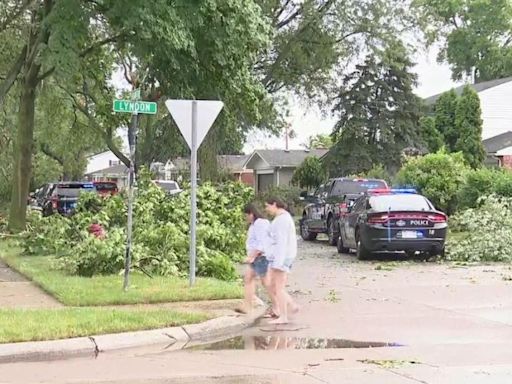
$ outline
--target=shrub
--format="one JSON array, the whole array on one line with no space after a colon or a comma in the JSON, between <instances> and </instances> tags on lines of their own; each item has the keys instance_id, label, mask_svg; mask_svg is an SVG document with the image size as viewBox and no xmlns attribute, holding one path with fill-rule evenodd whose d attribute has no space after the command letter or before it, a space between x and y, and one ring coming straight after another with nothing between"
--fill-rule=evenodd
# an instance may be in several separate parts
<instances>
[{"instance_id":1,"label":"shrub","mask_svg":"<svg viewBox=\"0 0 512 384\"><path fill-rule=\"evenodd\" d=\"M257 196L257 200L260 205L264 206L265 201L269 198L276 197L284 201L288 206L288 210L294 215L300 214L302 211L302 207L303 203L300 198L301 189L295 186L280 186L276 187L274 186L263 192L262 192Z\"/></svg>"},{"instance_id":2,"label":"shrub","mask_svg":"<svg viewBox=\"0 0 512 384\"><path fill-rule=\"evenodd\" d=\"M459 203L458 209L474 208L477 207L477 203L481 197L488 196L493 194L499 196L512 197L512 173L507 170L484 168L468 171L465 180L458 197Z\"/></svg>"},{"instance_id":3,"label":"shrub","mask_svg":"<svg viewBox=\"0 0 512 384\"><path fill-rule=\"evenodd\" d=\"M29 254L47 254L57 255L57 266L70 273L85 276L119 273L123 269L126 237L126 203L122 197L117 196L106 199L91 194L81 196L76 212L70 219L57 215L34 220L25 242L25 251ZM189 190L175 197L170 197L157 187L143 174L138 184L137 195L134 208L133 247L133 269L159 275L185 276L189 269L189 219L190 213ZM241 209L253 198L253 189L238 183L228 183L218 186L206 183L198 188L198 244L198 275L229 280L237 278L234 263L242 259L245 252L245 225ZM92 224L100 224L106 231L106 239L99 239L87 231Z\"/></svg>"},{"instance_id":4,"label":"shrub","mask_svg":"<svg viewBox=\"0 0 512 384\"><path fill-rule=\"evenodd\" d=\"M443 150L436 153L427 155L422 157L411 158L406 162L397 175L398 182L404 185L412 185L421 193L431 200L436 207L450 214L455 211L457 203L457 197L459 190L465 181L465 176L469 169L465 163L462 154L458 153L448 154Z\"/></svg>"},{"instance_id":5,"label":"shrub","mask_svg":"<svg viewBox=\"0 0 512 384\"><path fill-rule=\"evenodd\" d=\"M480 199L478 208L471 208L463 211L455 215L450 218L450 224L452 231L462 233L464 236L455 236L455 239L449 239L447 245L446 259L454 261L468 261L472 262L487 261L512 261L512 243L509 241L512 236L512 199L494 196Z\"/></svg>"},{"instance_id":6,"label":"shrub","mask_svg":"<svg viewBox=\"0 0 512 384\"><path fill-rule=\"evenodd\" d=\"M319 158L314 156L312 156L305 159L302 163L295 171L293 175L292 182L295 185L297 185L301 188L313 189L318 187L320 185L326 180L327 176L327 172Z\"/></svg>"}]
</instances>

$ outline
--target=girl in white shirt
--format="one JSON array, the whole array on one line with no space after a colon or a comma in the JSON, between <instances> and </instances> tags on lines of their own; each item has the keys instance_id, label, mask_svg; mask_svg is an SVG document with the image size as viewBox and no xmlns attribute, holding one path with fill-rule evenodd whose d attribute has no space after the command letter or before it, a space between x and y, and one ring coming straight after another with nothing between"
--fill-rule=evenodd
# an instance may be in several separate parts
<instances>
[{"instance_id":1,"label":"girl in white shirt","mask_svg":"<svg viewBox=\"0 0 512 384\"><path fill-rule=\"evenodd\" d=\"M270 324L287 324L289 321L288 316L289 308L291 313L295 313L299 311L299 307L287 292L286 287L287 280L294 261L297 255L297 240L295 224L290 214L286 209L286 204L277 198L273 198L266 201L266 210L274 219L271 225L271 241L267 257L270 263L269 270L272 289L277 305L278 318L270 322Z\"/></svg>"},{"instance_id":2,"label":"girl in white shirt","mask_svg":"<svg viewBox=\"0 0 512 384\"><path fill-rule=\"evenodd\" d=\"M247 257L245 261L248 265L244 276L245 300L244 307L236 309L238 312L247 313L251 312L254 301L261 301L256 295L256 279L260 278L264 286L266 287L270 297L273 298L270 289L270 283L268 273L268 267L269 263L265 255L270 239L270 222L262 217L262 215L254 204L248 204L244 210L246 220L249 226L246 245Z\"/></svg>"}]
</instances>

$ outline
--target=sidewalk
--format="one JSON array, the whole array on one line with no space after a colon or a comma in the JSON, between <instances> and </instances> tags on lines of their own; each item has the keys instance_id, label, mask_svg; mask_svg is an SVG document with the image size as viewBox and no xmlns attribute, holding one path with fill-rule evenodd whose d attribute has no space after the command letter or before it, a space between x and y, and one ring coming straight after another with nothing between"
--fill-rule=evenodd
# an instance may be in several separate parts
<instances>
[{"instance_id":1,"label":"sidewalk","mask_svg":"<svg viewBox=\"0 0 512 384\"><path fill-rule=\"evenodd\" d=\"M64 306L51 296L46 293L33 283L28 280L23 276L9 268L4 262L0 260L0 309L14 309L57 308Z\"/></svg>"}]
</instances>

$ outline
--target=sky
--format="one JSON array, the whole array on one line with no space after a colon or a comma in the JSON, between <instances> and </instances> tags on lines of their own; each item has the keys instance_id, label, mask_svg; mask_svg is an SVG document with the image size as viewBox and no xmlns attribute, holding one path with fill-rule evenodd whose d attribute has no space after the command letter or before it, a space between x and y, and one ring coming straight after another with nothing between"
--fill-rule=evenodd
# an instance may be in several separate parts
<instances>
[{"instance_id":1,"label":"sky","mask_svg":"<svg viewBox=\"0 0 512 384\"><path fill-rule=\"evenodd\" d=\"M436 60L437 53L437 49L433 48L429 50L419 50L413 58L416 63L414 70L418 75L418 85L415 91L417 95L423 98L443 92L462 84L451 81L451 72L449 67L444 64L438 64ZM301 106L295 105L292 110L291 116L289 121L293 130L296 134L296 138L289 140L289 149L302 149L304 144L310 136L318 134L330 134L335 123L335 119L322 117L319 111L312 109L306 110ZM285 138L284 134L280 137L269 137L261 133L257 133L250 135L244 149L244 153L250 153L256 149L285 149Z\"/></svg>"}]
</instances>

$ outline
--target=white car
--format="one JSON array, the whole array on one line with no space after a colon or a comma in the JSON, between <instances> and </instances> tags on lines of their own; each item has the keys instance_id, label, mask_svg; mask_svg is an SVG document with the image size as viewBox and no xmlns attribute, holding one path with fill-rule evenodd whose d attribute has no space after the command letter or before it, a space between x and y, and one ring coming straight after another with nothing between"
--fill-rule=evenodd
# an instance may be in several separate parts
<instances>
[{"instance_id":1,"label":"white car","mask_svg":"<svg viewBox=\"0 0 512 384\"><path fill-rule=\"evenodd\" d=\"M172 195L176 195L182 192L182 190L179 185L176 181L168 180L154 180L155 185L156 185L163 189L167 194Z\"/></svg>"}]
</instances>

